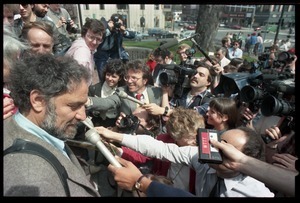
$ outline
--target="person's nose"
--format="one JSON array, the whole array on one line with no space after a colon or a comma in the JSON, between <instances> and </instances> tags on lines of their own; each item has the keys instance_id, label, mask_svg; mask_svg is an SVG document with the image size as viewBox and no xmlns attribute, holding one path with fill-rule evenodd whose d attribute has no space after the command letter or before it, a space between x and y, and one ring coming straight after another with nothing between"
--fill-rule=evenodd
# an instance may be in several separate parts
<instances>
[{"instance_id":1,"label":"person's nose","mask_svg":"<svg viewBox=\"0 0 300 203\"><path fill-rule=\"evenodd\" d=\"M86 107L83 105L78 111L75 116L76 118L77 119L81 121L85 120L87 118L86 111Z\"/></svg>"}]
</instances>

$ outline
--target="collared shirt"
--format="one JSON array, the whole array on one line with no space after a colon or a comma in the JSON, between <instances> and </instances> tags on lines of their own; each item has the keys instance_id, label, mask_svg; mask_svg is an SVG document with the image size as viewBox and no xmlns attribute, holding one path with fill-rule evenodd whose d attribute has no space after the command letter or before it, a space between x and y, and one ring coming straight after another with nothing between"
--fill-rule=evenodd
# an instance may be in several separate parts
<instances>
[{"instance_id":1,"label":"collared shirt","mask_svg":"<svg viewBox=\"0 0 300 203\"><path fill-rule=\"evenodd\" d=\"M233 49L232 47L228 49L228 51L229 59L232 60L234 58L242 58L243 54L243 51L239 48L234 49L234 47Z\"/></svg>"},{"instance_id":2,"label":"collared shirt","mask_svg":"<svg viewBox=\"0 0 300 203\"><path fill-rule=\"evenodd\" d=\"M67 157L69 158L65 150L65 142L51 135L45 131L25 117L18 111L13 117L20 127L38 137L52 145L60 151Z\"/></svg>"},{"instance_id":3,"label":"collared shirt","mask_svg":"<svg viewBox=\"0 0 300 203\"><path fill-rule=\"evenodd\" d=\"M145 88L145 90L141 93L142 95L140 102L141 100L141 102L149 104L149 96L148 98L147 88ZM137 93L134 93L134 97L136 98ZM139 104L136 105L141 106Z\"/></svg>"}]
</instances>

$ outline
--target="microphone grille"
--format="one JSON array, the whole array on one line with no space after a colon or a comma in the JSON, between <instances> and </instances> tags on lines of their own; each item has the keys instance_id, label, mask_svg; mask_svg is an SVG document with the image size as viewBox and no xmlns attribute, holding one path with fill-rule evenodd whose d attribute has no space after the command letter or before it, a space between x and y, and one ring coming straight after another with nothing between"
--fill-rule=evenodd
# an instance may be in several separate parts
<instances>
[{"instance_id":1,"label":"microphone grille","mask_svg":"<svg viewBox=\"0 0 300 203\"><path fill-rule=\"evenodd\" d=\"M127 98L128 96L126 92L118 90L118 92L116 89L116 93L117 93L119 97L123 98Z\"/></svg>"},{"instance_id":2,"label":"microphone grille","mask_svg":"<svg viewBox=\"0 0 300 203\"><path fill-rule=\"evenodd\" d=\"M85 136L86 140L87 140L93 144L95 144L100 140L100 136L97 132L96 130L92 129L88 130L85 134Z\"/></svg>"}]
</instances>

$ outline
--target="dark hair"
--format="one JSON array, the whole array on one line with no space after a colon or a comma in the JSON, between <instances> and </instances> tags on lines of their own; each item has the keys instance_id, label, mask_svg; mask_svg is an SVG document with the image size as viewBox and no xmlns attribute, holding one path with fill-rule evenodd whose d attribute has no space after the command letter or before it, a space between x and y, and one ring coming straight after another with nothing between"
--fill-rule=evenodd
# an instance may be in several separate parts
<instances>
[{"instance_id":1,"label":"dark hair","mask_svg":"<svg viewBox=\"0 0 300 203\"><path fill-rule=\"evenodd\" d=\"M232 65L236 66L237 67L238 67L245 61L241 58L233 58L230 62L229 64Z\"/></svg>"},{"instance_id":2,"label":"dark hair","mask_svg":"<svg viewBox=\"0 0 300 203\"><path fill-rule=\"evenodd\" d=\"M233 98L223 97L215 97L210 101L209 106L210 108L223 115L225 115L224 114L228 116L227 125L228 125L228 129L232 129L236 127L236 123L237 123L239 117L238 108L236 102Z\"/></svg>"},{"instance_id":3,"label":"dark hair","mask_svg":"<svg viewBox=\"0 0 300 203\"><path fill-rule=\"evenodd\" d=\"M88 31L89 30L95 34L98 34L102 36L105 36L105 27L103 23L99 20L96 19L86 18L86 22L85 23L82 27L81 34L82 37L84 37Z\"/></svg>"},{"instance_id":4,"label":"dark hair","mask_svg":"<svg viewBox=\"0 0 300 203\"><path fill-rule=\"evenodd\" d=\"M48 101L55 96L60 95L73 90L76 85L80 84L83 80L87 82L91 80L91 76L87 68L80 64L74 59L70 57L64 56L57 57L51 54L38 54L28 57L24 57L22 61L17 61L11 70L10 77L11 87L10 85L11 95L16 105L19 108L20 112L28 112L31 108L30 95L31 91L36 90L40 92L44 97L46 101Z\"/></svg>"},{"instance_id":5,"label":"dark hair","mask_svg":"<svg viewBox=\"0 0 300 203\"><path fill-rule=\"evenodd\" d=\"M119 83L118 81L118 86L122 86L125 85L124 77L126 65L121 59L111 59L109 60L108 60L104 67L102 79L102 84L105 80L105 77L107 73L113 74L117 74L120 78Z\"/></svg>"},{"instance_id":6,"label":"dark hair","mask_svg":"<svg viewBox=\"0 0 300 203\"><path fill-rule=\"evenodd\" d=\"M123 22L124 21L122 15L117 13L115 13L111 15L110 20L114 20L116 16L119 20L120 18Z\"/></svg>"},{"instance_id":7,"label":"dark hair","mask_svg":"<svg viewBox=\"0 0 300 203\"><path fill-rule=\"evenodd\" d=\"M171 58L172 60L174 57L174 56L171 51L170 51L166 49L160 50L162 49L159 48L155 49L153 53L154 57L156 57L161 56L163 60L164 59L167 57Z\"/></svg>"},{"instance_id":8,"label":"dark hair","mask_svg":"<svg viewBox=\"0 0 300 203\"><path fill-rule=\"evenodd\" d=\"M49 24L44 21L36 21L34 22L26 23L22 29L21 38L23 40L28 40L28 32L32 29L34 28L42 30L48 34L53 40L53 44L54 42L54 33L52 28L50 24Z\"/></svg>"},{"instance_id":9,"label":"dark hair","mask_svg":"<svg viewBox=\"0 0 300 203\"><path fill-rule=\"evenodd\" d=\"M147 84L153 80L152 77L149 66L147 66L147 64L143 61L139 59L135 59L137 60L132 60L127 63L126 71L126 73L129 69L135 71L133 72L142 71L143 75L143 79L147 79Z\"/></svg>"},{"instance_id":10,"label":"dark hair","mask_svg":"<svg viewBox=\"0 0 300 203\"><path fill-rule=\"evenodd\" d=\"M255 131L255 130L248 127L242 126L240 126L235 129L238 129L244 131L247 136L247 140L243 147L241 151L246 155L264 161L264 148L265 144L261 138L260 134Z\"/></svg>"}]
</instances>

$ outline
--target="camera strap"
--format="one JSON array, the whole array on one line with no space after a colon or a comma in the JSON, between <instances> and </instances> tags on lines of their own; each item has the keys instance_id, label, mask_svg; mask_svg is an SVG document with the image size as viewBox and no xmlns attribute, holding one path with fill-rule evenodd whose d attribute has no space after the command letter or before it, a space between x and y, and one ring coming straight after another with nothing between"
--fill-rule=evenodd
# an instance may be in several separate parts
<instances>
[{"instance_id":1,"label":"camera strap","mask_svg":"<svg viewBox=\"0 0 300 203\"><path fill-rule=\"evenodd\" d=\"M70 196L70 192L67 181L68 177L68 175L64 167L54 155L48 150L42 146L36 143L31 142L23 139L17 138L14 142L12 146L11 146L5 150L4 149L3 156L4 156L11 153L26 153L36 155L41 157L48 161L52 166L54 168L58 175L64 188L65 192L68 197Z\"/></svg>"}]
</instances>

